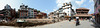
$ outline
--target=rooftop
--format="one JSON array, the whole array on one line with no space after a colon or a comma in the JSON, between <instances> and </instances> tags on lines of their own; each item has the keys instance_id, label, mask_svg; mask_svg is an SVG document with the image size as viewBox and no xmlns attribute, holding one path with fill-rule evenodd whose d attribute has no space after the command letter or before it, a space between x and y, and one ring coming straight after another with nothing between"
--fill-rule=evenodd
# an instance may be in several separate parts
<instances>
[{"instance_id":1,"label":"rooftop","mask_svg":"<svg viewBox=\"0 0 100 28\"><path fill-rule=\"evenodd\" d=\"M81 7L82 8L75 9L78 10L89 10L89 9Z\"/></svg>"},{"instance_id":2,"label":"rooftop","mask_svg":"<svg viewBox=\"0 0 100 28\"><path fill-rule=\"evenodd\" d=\"M80 16L84 17L93 16L90 14L77 14L73 16L76 16L74 17Z\"/></svg>"}]
</instances>

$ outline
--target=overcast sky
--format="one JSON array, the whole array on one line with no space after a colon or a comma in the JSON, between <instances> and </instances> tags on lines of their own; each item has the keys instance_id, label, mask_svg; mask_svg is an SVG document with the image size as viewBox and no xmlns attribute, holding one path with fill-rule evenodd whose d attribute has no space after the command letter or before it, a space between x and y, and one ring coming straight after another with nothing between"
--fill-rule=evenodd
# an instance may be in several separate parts
<instances>
[{"instance_id":1,"label":"overcast sky","mask_svg":"<svg viewBox=\"0 0 100 28\"><path fill-rule=\"evenodd\" d=\"M12 8L16 8L16 12L19 8L19 7L22 3L29 6L31 8L33 8L39 10L43 12L48 13L52 12L60 8L63 4L64 3L68 2L66 3L71 2L72 6L73 9L76 10L74 9L82 7L90 9L89 14L95 13L94 12L94 4L93 0L0 0L0 10L2 10L6 4L10 5Z\"/></svg>"}]
</instances>

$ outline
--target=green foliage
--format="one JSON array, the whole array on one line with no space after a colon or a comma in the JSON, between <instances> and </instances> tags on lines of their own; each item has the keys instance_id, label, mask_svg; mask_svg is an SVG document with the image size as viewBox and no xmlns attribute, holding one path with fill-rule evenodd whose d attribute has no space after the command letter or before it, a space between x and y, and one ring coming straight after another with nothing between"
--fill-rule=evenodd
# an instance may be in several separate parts
<instances>
[{"instance_id":1,"label":"green foliage","mask_svg":"<svg viewBox=\"0 0 100 28\"><path fill-rule=\"evenodd\" d=\"M37 10L37 14L38 13L41 11Z\"/></svg>"}]
</instances>

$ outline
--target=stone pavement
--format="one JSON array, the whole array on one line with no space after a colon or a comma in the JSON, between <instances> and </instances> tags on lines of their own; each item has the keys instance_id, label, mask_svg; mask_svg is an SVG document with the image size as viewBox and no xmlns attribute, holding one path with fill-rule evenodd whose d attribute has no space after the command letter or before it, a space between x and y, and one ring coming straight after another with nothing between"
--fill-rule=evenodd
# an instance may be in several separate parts
<instances>
[{"instance_id":1,"label":"stone pavement","mask_svg":"<svg viewBox=\"0 0 100 28\"><path fill-rule=\"evenodd\" d=\"M67 19L66 21L62 21L57 23L44 25L42 26L30 27L24 27L27 28L95 28L91 25L93 25L93 23L88 21L88 20L81 21L80 19L80 25L79 26L75 26L75 21L73 19L70 23ZM20 27L16 27L6 26L0 26L0 28L18 28Z\"/></svg>"},{"instance_id":2,"label":"stone pavement","mask_svg":"<svg viewBox=\"0 0 100 28\"><path fill-rule=\"evenodd\" d=\"M31 27L25 27L28 28L95 28L91 25L93 25L93 23L88 21L88 20L81 21L80 19L80 25L79 26L75 26L75 21L73 19L70 23L67 19L67 21L64 21L52 24L43 25L43 26Z\"/></svg>"}]
</instances>

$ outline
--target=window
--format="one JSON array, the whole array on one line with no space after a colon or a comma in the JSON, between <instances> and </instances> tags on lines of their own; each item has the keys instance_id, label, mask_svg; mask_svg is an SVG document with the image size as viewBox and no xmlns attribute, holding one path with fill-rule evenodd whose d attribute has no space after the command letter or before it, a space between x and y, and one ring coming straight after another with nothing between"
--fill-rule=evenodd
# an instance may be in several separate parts
<instances>
[{"instance_id":1,"label":"window","mask_svg":"<svg viewBox=\"0 0 100 28\"><path fill-rule=\"evenodd\" d=\"M31 12L33 12L32 10Z\"/></svg>"},{"instance_id":2,"label":"window","mask_svg":"<svg viewBox=\"0 0 100 28\"><path fill-rule=\"evenodd\" d=\"M33 16L32 14L31 16Z\"/></svg>"},{"instance_id":3,"label":"window","mask_svg":"<svg viewBox=\"0 0 100 28\"><path fill-rule=\"evenodd\" d=\"M67 6L69 6L68 4Z\"/></svg>"},{"instance_id":4,"label":"window","mask_svg":"<svg viewBox=\"0 0 100 28\"><path fill-rule=\"evenodd\" d=\"M99 0L99 4L100 4L100 0Z\"/></svg>"},{"instance_id":5,"label":"window","mask_svg":"<svg viewBox=\"0 0 100 28\"><path fill-rule=\"evenodd\" d=\"M29 12L28 14L30 14Z\"/></svg>"},{"instance_id":6,"label":"window","mask_svg":"<svg viewBox=\"0 0 100 28\"><path fill-rule=\"evenodd\" d=\"M100 12L100 9L97 10Z\"/></svg>"}]
</instances>

